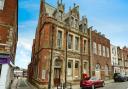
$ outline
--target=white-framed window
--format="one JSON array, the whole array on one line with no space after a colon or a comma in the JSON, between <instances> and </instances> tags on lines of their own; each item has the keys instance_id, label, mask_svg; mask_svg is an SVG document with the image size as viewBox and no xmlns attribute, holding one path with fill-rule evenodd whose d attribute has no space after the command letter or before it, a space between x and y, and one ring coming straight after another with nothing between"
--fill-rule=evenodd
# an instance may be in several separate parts
<instances>
[{"instance_id":1,"label":"white-framed window","mask_svg":"<svg viewBox=\"0 0 128 89\"><path fill-rule=\"evenodd\" d=\"M107 57L109 57L109 49L110 48L106 47L107 53ZM115 52L116 52L116 51L115 50Z\"/></svg>"},{"instance_id":2,"label":"white-framed window","mask_svg":"<svg viewBox=\"0 0 128 89\"><path fill-rule=\"evenodd\" d=\"M79 50L79 37L75 37L75 50Z\"/></svg>"},{"instance_id":3,"label":"white-framed window","mask_svg":"<svg viewBox=\"0 0 128 89\"><path fill-rule=\"evenodd\" d=\"M101 44L98 44L98 54L101 55Z\"/></svg>"},{"instance_id":4,"label":"white-framed window","mask_svg":"<svg viewBox=\"0 0 128 89\"><path fill-rule=\"evenodd\" d=\"M4 4L5 0L0 0L0 10L3 10L4 6Z\"/></svg>"},{"instance_id":5,"label":"white-framed window","mask_svg":"<svg viewBox=\"0 0 128 89\"><path fill-rule=\"evenodd\" d=\"M68 37L68 49L73 49L73 35L69 34Z\"/></svg>"},{"instance_id":6,"label":"white-framed window","mask_svg":"<svg viewBox=\"0 0 128 89\"><path fill-rule=\"evenodd\" d=\"M58 48L62 48L62 31L58 30L57 39L57 44Z\"/></svg>"},{"instance_id":7,"label":"white-framed window","mask_svg":"<svg viewBox=\"0 0 128 89\"><path fill-rule=\"evenodd\" d=\"M105 46L101 46L103 47L103 56L105 56Z\"/></svg>"},{"instance_id":8,"label":"white-framed window","mask_svg":"<svg viewBox=\"0 0 128 89\"><path fill-rule=\"evenodd\" d=\"M93 53L96 54L97 54L97 51L96 42L93 42Z\"/></svg>"}]
</instances>

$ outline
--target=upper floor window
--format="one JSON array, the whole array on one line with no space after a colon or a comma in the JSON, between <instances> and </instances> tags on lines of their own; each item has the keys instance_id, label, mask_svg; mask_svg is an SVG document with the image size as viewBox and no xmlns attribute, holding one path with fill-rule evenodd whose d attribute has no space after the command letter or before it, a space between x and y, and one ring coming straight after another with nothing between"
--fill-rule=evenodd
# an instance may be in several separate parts
<instances>
[{"instance_id":1,"label":"upper floor window","mask_svg":"<svg viewBox=\"0 0 128 89\"><path fill-rule=\"evenodd\" d=\"M68 40L68 49L72 49L73 47L73 36L70 34L69 33Z\"/></svg>"},{"instance_id":2,"label":"upper floor window","mask_svg":"<svg viewBox=\"0 0 128 89\"><path fill-rule=\"evenodd\" d=\"M0 0L0 10L3 10L4 6L4 4L5 0Z\"/></svg>"},{"instance_id":3,"label":"upper floor window","mask_svg":"<svg viewBox=\"0 0 128 89\"><path fill-rule=\"evenodd\" d=\"M109 57L109 49L110 48L106 47L107 53L107 57Z\"/></svg>"},{"instance_id":4,"label":"upper floor window","mask_svg":"<svg viewBox=\"0 0 128 89\"><path fill-rule=\"evenodd\" d=\"M62 31L58 31L57 40L57 42L58 48L62 48Z\"/></svg>"},{"instance_id":5,"label":"upper floor window","mask_svg":"<svg viewBox=\"0 0 128 89\"><path fill-rule=\"evenodd\" d=\"M93 53L96 54L97 54L97 51L96 42L93 42Z\"/></svg>"},{"instance_id":6,"label":"upper floor window","mask_svg":"<svg viewBox=\"0 0 128 89\"><path fill-rule=\"evenodd\" d=\"M86 51L86 40L84 40L84 45L83 50L84 54Z\"/></svg>"},{"instance_id":7,"label":"upper floor window","mask_svg":"<svg viewBox=\"0 0 128 89\"><path fill-rule=\"evenodd\" d=\"M98 54L101 55L101 44L98 44Z\"/></svg>"},{"instance_id":8,"label":"upper floor window","mask_svg":"<svg viewBox=\"0 0 128 89\"><path fill-rule=\"evenodd\" d=\"M75 37L75 50L78 50L79 48L79 38L77 37Z\"/></svg>"},{"instance_id":9,"label":"upper floor window","mask_svg":"<svg viewBox=\"0 0 128 89\"><path fill-rule=\"evenodd\" d=\"M103 56L105 56L105 46L103 46Z\"/></svg>"}]
</instances>

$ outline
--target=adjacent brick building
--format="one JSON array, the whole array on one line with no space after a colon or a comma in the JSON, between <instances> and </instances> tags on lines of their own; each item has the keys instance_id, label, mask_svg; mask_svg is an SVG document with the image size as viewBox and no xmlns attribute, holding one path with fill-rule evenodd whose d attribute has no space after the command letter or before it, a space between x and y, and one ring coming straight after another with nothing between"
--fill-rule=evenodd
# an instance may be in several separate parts
<instances>
[{"instance_id":1,"label":"adjacent brick building","mask_svg":"<svg viewBox=\"0 0 128 89\"><path fill-rule=\"evenodd\" d=\"M87 29L88 29L88 25L87 18L83 16L81 20L80 18L79 11L79 6L78 6L74 4L74 8L70 8L69 12L65 13L64 9L66 8L62 2L63 1L58 1L57 6L58 7L54 7L46 3L45 4L43 0L41 0L40 10L40 14L38 24L36 31L35 39L33 40L32 55L31 63L29 64L28 69L29 76L28 79L39 87L45 87L47 88L51 81L51 87L53 87L63 82L67 81L72 83L79 82L81 78L83 73L85 73L89 75L89 39Z\"/></svg>"},{"instance_id":2,"label":"adjacent brick building","mask_svg":"<svg viewBox=\"0 0 128 89\"><path fill-rule=\"evenodd\" d=\"M118 60L119 71L121 74L125 74L124 65L123 52L123 50L118 46L117 48Z\"/></svg>"},{"instance_id":3,"label":"adjacent brick building","mask_svg":"<svg viewBox=\"0 0 128 89\"><path fill-rule=\"evenodd\" d=\"M123 54L124 66L124 71L127 76L128 74L128 48L127 47L123 47L122 51L123 49Z\"/></svg>"},{"instance_id":4,"label":"adjacent brick building","mask_svg":"<svg viewBox=\"0 0 128 89\"><path fill-rule=\"evenodd\" d=\"M16 47L18 38L17 23L17 0L0 0L0 89L5 89L9 88L9 86L12 80L13 76L13 67L15 59Z\"/></svg>"},{"instance_id":5,"label":"adjacent brick building","mask_svg":"<svg viewBox=\"0 0 128 89\"><path fill-rule=\"evenodd\" d=\"M89 33L90 37L90 43L91 41L90 45L90 49L91 47L90 52L91 50L90 55L91 53L90 58L91 63L90 67L92 68L90 68L92 73L91 74L96 76L101 79L106 80L111 79L112 75L111 71L112 72L111 60L110 45L110 40L107 38L106 38L104 34L100 34L102 33L95 31L97 30L92 30L92 29L91 27Z\"/></svg>"}]
</instances>

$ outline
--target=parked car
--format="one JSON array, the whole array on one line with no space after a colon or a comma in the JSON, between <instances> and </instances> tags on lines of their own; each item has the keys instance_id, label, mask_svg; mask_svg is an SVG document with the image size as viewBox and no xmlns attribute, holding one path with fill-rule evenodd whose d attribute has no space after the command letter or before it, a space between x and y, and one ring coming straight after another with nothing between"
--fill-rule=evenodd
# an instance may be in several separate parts
<instances>
[{"instance_id":1,"label":"parked car","mask_svg":"<svg viewBox=\"0 0 128 89\"><path fill-rule=\"evenodd\" d=\"M103 80L99 79L96 77L92 77L90 78L86 78L82 80L81 79L80 85L81 89L92 88L90 89L95 89L97 87L103 87L105 84Z\"/></svg>"},{"instance_id":2,"label":"parked car","mask_svg":"<svg viewBox=\"0 0 128 89\"><path fill-rule=\"evenodd\" d=\"M128 75L125 75L127 79L128 82Z\"/></svg>"},{"instance_id":3,"label":"parked car","mask_svg":"<svg viewBox=\"0 0 128 89\"><path fill-rule=\"evenodd\" d=\"M125 75L118 73L114 73L114 74L113 78L115 82L123 82L127 81L127 77Z\"/></svg>"}]
</instances>

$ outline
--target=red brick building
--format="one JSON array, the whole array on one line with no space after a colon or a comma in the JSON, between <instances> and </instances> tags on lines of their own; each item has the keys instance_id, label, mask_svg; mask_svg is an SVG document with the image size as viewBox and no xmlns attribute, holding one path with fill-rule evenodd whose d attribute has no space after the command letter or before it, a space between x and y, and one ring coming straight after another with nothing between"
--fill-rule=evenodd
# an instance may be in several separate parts
<instances>
[{"instance_id":1,"label":"red brick building","mask_svg":"<svg viewBox=\"0 0 128 89\"><path fill-rule=\"evenodd\" d=\"M38 24L36 31L35 39L33 41L32 53L32 57L31 62L28 67L28 78L31 82L36 84L39 87L43 88L47 88L51 83L51 87L53 87L63 82L70 82L72 83L79 82L81 78L83 73L85 73L89 75L89 50L88 46L89 44L87 28L88 30L88 25L87 18L83 16L81 20L79 14L79 6L74 5L74 7L70 9L68 13L64 12L65 7L62 1L58 1L57 6L58 7L54 7L48 4L43 2L43 0L41 0L40 10L40 14Z\"/></svg>"},{"instance_id":2,"label":"red brick building","mask_svg":"<svg viewBox=\"0 0 128 89\"><path fill-rule=\"evenodd\" d=\"M16 47L18 38L17 23L17 0L0 0L0 77L1 75L0 82L0 89L6 89L8 88L10 83L11 83L13 72L12 73L13 69L12 67L14 64L15 59Z\"/></svg>"},{"instance_id":3,"label":"red brick building","mask_svg":"<svg viewBox=\"0 0 128 89\"><path fill-rule=\"evenodd\" d=\"M100 33L99 31L99 34L96 30L92 30L92 29L91 27L89 32L90 38L90 62L91 66L90 64L91 68L90 69L92 73L90 74L97 76L98 78L106 80L111 79L112 75L111 77L112 73L111 75L112 69L111 71L112 67L111 64L111 60L110 45L110 41L109 39L105 37L105 35Z\"/></svg>"},{"instance_id":4,"label":"red brick building","mask_svg":"<svg viewBox=\"0 0 128 89\"><path fill-rule=\"evenodd\" d=\"M125 47L121 50L123 50L123 54L124 66L124 71L127 76L128 74L128 48L126 47Z\"/></svg>"}]
</instances>

